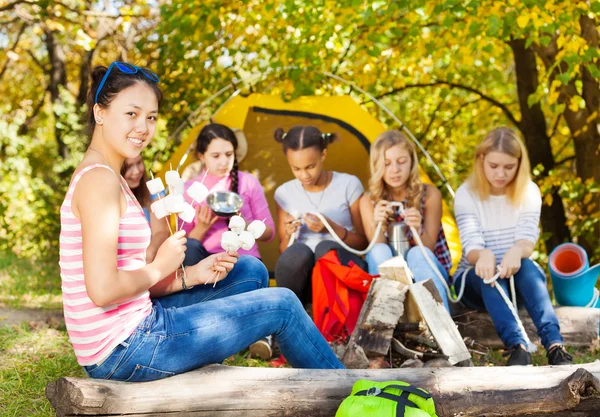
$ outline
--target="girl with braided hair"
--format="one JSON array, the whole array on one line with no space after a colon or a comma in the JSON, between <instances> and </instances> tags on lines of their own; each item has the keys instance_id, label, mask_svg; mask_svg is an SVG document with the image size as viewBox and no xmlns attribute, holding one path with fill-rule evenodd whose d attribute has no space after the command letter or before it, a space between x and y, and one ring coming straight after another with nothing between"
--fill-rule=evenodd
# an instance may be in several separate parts
<instances>
[{"instance_id":1,"label":"girl with braided hair","mask_svg":"<svg viewBox=\"0 0 600 417\"><path fill-rule=\"evenodd\" d=\"M238 141L234 132L226 126L215 123L208 123L200 132L196 141L196 148L197 158L203 163L204 168L199 175L187 181L184 188L187 190L195 181L202 182L211 191L220 191L229 190L237 193L243 198L244 202L240 215L249 223L254 220L265 220L266 230L258 240L270 242L274 236L274 222L269 210L263 189L259 181L251 174L239 170L235 152L238 146ZM197 215L192 223L184 223L183 228L187 235L187 247L184 265L194 265L211 254L221 252L221 235L228 230L228 219L216 216L208 207L205 202L197 206ZM250 255L260 259L260 254L256 245L247 251L240 248L239 253ZM191 202L188 194L184 193L186 199Z\"/></svg>"}]
</instances>

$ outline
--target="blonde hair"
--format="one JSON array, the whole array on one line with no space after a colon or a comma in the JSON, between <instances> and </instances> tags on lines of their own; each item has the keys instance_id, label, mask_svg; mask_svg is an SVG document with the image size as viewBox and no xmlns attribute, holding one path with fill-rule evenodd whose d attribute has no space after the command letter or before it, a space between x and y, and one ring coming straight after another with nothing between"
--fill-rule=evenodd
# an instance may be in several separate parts
<instances>
[{"instance_id":1,"label":"blonde hair","mask_svg":"<svg viewBox=\"0 0 600 417\"><path fill-rule=\"evenodd\" d=\"M491 188L484 172L483 161L486 155L491 152L500 152L511 156L518 159L517 171L514 177L506 187L506 194L512 205L517 206L522 202L528 185L531 181L530 170L530 164L526 148L517 134L513 129L506 127L499 127L490 131L484 139L477 147L475 151L475 163L469 181L471 189L475 191L479 196L481 200L486 200L491 193Z\"/></svg>"},{"instance_id":2,"label":"blonde hair","mask_svg":"<svg viewBox=\"0 0 600 417\"><path fill-rule=\"evenodd\" d=\"M385 152L392 147L398 145L409 153L411 160L411 168L407 184L407 190L408 194L407 199L408 207L414 207L419 209L422 195L422 183L419 173L419 165L415 146L404 134L397 130L390 130L379 135L372 144L370 150L370 166L371 176L369 182L369 189L371 197L375 202L385 199L389 201L392 196L392 191L383 179L385 168Z\"/></svg>"}]
</instances>

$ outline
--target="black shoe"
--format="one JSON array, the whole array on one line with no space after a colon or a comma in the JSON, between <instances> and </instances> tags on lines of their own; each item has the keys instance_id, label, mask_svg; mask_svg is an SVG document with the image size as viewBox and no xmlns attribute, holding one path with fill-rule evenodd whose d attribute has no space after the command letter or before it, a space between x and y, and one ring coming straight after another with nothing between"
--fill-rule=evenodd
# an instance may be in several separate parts
<instances>
[{"instance_id":1,"label":"black shoe","mask_svg":"<svg viewBox=\"0 0 600 417\"><path fill-rule=\"evenodd\" d=\"M532 365L532 355L524 349L520 344L504 352L502 356L510 356L507 362L507 366L523 366Z\"/></svg>"},{"instance_id":2,"label":"black shoe","mask_svg":"<svg viewBox=\"0 0 600 417\"><path fill-rule=\"evenodd\" d=\"M547 352L546 357L547 355L549 365L568 365L573 364L573 359L571 355L566 351L562 345L555 345Z\"/></svg>"}]
</instances>

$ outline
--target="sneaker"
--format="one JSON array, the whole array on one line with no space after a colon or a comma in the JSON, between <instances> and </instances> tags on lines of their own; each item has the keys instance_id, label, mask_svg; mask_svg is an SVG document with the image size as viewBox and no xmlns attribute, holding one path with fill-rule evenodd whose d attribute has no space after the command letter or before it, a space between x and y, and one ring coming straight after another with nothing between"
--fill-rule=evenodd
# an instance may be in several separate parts
<instances>
[{"instance_id":1,"label":"sneaker","mask_svg":"<svg viewBox=\"0 0 600 417\"><path fill-rule=\"evenodd\" d=\"M273 353L272 348L272 337L268 335L268 337L261 339L249 346L250 355L253 357L257 357L263 360L267 360L271 359Z\"/></svg>"},{"instance_id":2,"label":"sneaker","mask_svg":"<svg viewBox=\"0 0 600 417\"><path fill-rule=\"evenodd\" d=\"M532 365L532 355L524 349L520 344L504 352L503 356L510 356L507 362L507 366L523 366Z\"/></svg>"},{"instance_id":3,"label":"sneaker","mask_svg":"<svg viewBox=\"0 0 600 417\"><path fill-rule=\"evenodd\" d=\"M562 345L555 345L547 352L546 357L547 355L549 365L566 365L573 364L573 359L571 355L566 351Z\"/></svg>"}]
</instances>

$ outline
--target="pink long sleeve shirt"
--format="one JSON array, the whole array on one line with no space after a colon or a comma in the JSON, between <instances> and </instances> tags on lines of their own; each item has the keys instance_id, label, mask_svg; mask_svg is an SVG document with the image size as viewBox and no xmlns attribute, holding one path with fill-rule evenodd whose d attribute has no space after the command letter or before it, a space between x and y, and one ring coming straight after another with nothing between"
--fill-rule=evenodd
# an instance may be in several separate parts
<instances>
[{"instance_id":1,"label":"pink long sleeve shirt","mask_svg":"<svg viewBox=\"0 0 600 417\"><path fill-rule=\"evenodd\" d=\"M240 214L248 224L254 220L261 220L265 219L265 225L274 229L274 221L269 209L263 189L258 179L249 173L239 171L238 193L244 201ZM221 237L224 232L228 230L228 225L229 219L219 218L203 238L202 243L206 250L212 253L222 252L221 243ZM231 181L230 176L220 177L208 174L204 180L204 185L211 191L225 191L230 189ZM260 253L256 244L248 251L241 249L237 252L260 258ZM190 187L192 183L196 181L200 182L204 176L204 170L198 176L186 182L184 187L186 191ZM193 229L196 223L196 218L193 223L185 223L183 227L187 234ZM184 192L185 199L188 203L192 202L191 198ZM269 241L273 240L274 234L273 235ZM201 204L206 205L206 201ZM198 203L194 203L195 208Z\"/></svg>"}]
</instances>

